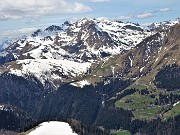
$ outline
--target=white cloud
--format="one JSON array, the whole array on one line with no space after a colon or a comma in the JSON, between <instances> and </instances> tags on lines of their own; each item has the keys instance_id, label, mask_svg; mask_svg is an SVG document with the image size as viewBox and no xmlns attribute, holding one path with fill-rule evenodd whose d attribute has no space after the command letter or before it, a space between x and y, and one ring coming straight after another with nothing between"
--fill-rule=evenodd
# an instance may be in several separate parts
<instances>
[{"instance_id":1,"label":"white cloud","mask_svg":"<svg viewBox=\"0 0 180 135\"><path fill-rule=\"evenodd\" d=\"M107 2L112 0L90 0L90 2Z\"/></svg>"},{"instance_id":2,"label":"white cloud","mask_svg":"<svg viewBox=\"0 0 180 135\"><path fill-rule=\"evenodd\" d=\"M150 12L146 12L148 13L142 13L135 16L135 18L141 19L151 17L154 15Z\"/></svg>"},{"instance_id":3,"label":"white cloud","mask_svg":"<svg viewBox=\"0 0 180 135\"><path fill-rule=\"evenodd\" d=\"M131 19L133 17L131 16L120 16L112 19L115 20L124 20Z\"/></svg>"},{"instance_id":4,"label":"white cloud","mask_svg":"<svg viewBox=\"0 0 180 135\"><path fill-rule=\"evenodd\" d=\"M171 9L169 8L163 8L158 10L160 11L158 12L164 12L171 11Z\"/></svg>"},{"instance_id":5,"label":"white cloud","mask_svg":"<svg viewBox=\"0 0 180 135\"><path fill-rule=\"evenodd\" d=\"M98 17L97 20L101 21L110 19L106 17Z\"/></svg>"},{"instance_id":6,"label":"white cloud","mask_svg":"<svg viewBox=\"0 0 180 135\"><path fill-rule=\"evenodd\" d=\"M29 34L37 30L37 28L33 27L31 28L26 28L18 29L3 31L1 32L1 36L4 37L9 38L13 38L17 37L17 35L20 37L24 35Z\"/></svg>"},{"instance_id":7,"label":"white cloud","mask_svg":"<svg viewBox=\"0 0 180 135\"><path fill-rule=\"evenodd\" d=\"M1 0L0 3L0 20L15 19L17 19L25 17L32 17L36 18L40 16L49 14L53 14L58 13L56 14L71 13L80 13L87 12L92 10L91 8L81 3L77 2L68 2L65 0L12 0Z\"/></svg>"},{"instance_id":8,"label":"white cloud","mask_svg":"<svg viewBox=\"0 0 180 135\"><path fill-rule=\"evenodd\" d=\"M20 19L22 17L15 15L5 14L1 14L0 12L0 20L4 20L13 19Z\"/></svg>"}]
</instances>

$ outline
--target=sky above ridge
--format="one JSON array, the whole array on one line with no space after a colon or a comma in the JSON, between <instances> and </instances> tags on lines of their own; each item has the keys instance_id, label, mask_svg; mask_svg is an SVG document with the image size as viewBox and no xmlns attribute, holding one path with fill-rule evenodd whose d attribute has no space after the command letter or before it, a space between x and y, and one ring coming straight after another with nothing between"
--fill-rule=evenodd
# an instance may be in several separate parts
<instances>
[{"instance_id":1,"label":"sky above ridge","mask_svg":"<svg viewBox=\"0 0 180 135\"><path fill-rule=\"evenodd\" d=\"M159 22L169 20L173 20L180 17L180 0L0 0L0 43L5 40L9 39L13 39L34 31L37 29L43 29L51 25L61 25L64 21L76 19L85 17L96 18L103 17L115 20L120 20L125 22L130 21L136 23L142 24L146 24L154 22Z\"/></svg>"}]
</instances>

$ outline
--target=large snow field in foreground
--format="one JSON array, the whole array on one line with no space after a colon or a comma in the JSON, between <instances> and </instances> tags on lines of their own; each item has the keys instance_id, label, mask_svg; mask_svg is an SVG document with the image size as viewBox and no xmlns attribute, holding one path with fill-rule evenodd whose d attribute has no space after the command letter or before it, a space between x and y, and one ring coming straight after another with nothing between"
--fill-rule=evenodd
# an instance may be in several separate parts
<instances>
[{"instance_id":1,"label":"large snow field in foreground","mask_svg":"<svg viewBox=\"0 0 180 135\"><path fill-rule=\"evenodd\" d=\"M31 131L28 135L77 135L79 134L73 133L73 132L71 128L68 123L55 121L50 121L52 122L44 122L39 125L35 130Z\"/></svg>"}]
</instances>

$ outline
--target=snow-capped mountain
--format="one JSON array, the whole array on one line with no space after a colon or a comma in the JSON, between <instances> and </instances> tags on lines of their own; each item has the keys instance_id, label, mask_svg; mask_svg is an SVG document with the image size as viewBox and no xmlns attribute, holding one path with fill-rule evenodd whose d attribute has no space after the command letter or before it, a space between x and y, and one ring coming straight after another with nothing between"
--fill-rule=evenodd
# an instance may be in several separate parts
<instances>
[{"instance_id":1,"label":"snow-capped mountain","mask_svg":"<svg viewBox=\"0 0 180 135\"><path fill-rule=\"evenodd\" d=\"M28 56L35 58L41 58L43 57L48 58L63 59L61 58L75 59L79 61L88 61L94 59L102 58L104 53L111 54L119 54L123 50L128 50L133 47L139 43L145 38L151 34L151 33L145 31L138 25L130 23L125 23L116 21L100 20L102 21L84 18L75 22L69 23L71 22L66 22L60 26L56 26L52 25L44 30L39 29L30 36L19 40L12 45L8 50L12 52L19 58L18 54L19 55ZM21 50L23 48L24 51L19 54L17 50Z\"/></svg>"},{"instance_id":2,"label":"snow-capped mountain","mask_svg":"<svg viewBox=\"0 0 180 135\"><path fill-rule=\"evenodd\" d=\"M69 79L73 82L73 78L78 76L87 72L91 66L91 64L103 59L112 55L119 54L125 51L129 50L134 47L140 43L146 38L152 35L156 34L156 31L148 31L142 27L137 24L129 23L130 22L124 23L120 21L114 21L98 19L82 18L82 19L72 22L65 21L61 26L56 26L54 25L50 26L44 30L39 29L30 35L25 37L18 40L1 52L1 64L7 63L1 68L1 72L7 71L11 73L15 74L19 76L28 75L33 75L39 79L44 85L47 80L55 84L55 82L63 82ZM173 26L175 22L171 23Z\"/></svg>"},{"instance_id":3,"label":"snow-capped mountain","mask_svg":"<svg viewBox=\"0 0 180 135\"><path fill-rule=\"evenodd\" d=\"M11 40L5 40L0 46L0 51L4 50L5 49L13 43L13 41Z\"/></svg>"},{"instance_id":4,"label":"snow-capped mountain","mask_svg":"<svg viewBox=\"0 0 180 135\"><path fill-rule=\"evenodd\" d=\"M150 30L152 31L155 30L160 29L164 30L167 29L172 26L178 23L180 23L180 18L176 18L178 19L166 21L160 22L156 22L149 25L144 28Z\"/></svg>"}]
</instances>

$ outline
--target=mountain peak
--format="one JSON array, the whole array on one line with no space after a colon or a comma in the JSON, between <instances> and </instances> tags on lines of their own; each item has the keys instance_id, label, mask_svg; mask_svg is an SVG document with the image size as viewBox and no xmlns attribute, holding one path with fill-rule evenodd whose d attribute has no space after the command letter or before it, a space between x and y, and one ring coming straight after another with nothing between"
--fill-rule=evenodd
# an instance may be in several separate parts
<instances>
[{"instance_id":1,"label":"mountain peak","mask_svg":"<svg viewBox=\"0 0 180 135\"><path fill-rule=\"evenodd\" d=\"M176 18L175 20L171 20L160 22L155 22L145 27L145 29L151 30L151 31L155 30L159 30L160 29L165 30L171 27L172 26L173 26L178 23L180 23L180 18Z\"/></svg>"},{"instance_id":2,"label":"mountain peak","mask_svg":"<svg viewBox=\"0 0 180 135\"><path fill-rule=\"evenodd\" d=\"M5 40L0 46L0 51L4 50L5 49L13 43L13 41L11 40Z\"/></svg>"},{"instance_id":3,"label":"mountain peak","mask_svg":"<svg viewBox=\"0 0 180 135\"><path fill-rule=\"evenodd\" d=\"M63 30L62 27L56 25L52 25L48 27L43 31L53 32L51 31L59 31Z\"/></svg>"},{"instance_id":4,"label":"mountain peak","mask_svg":"<svg viewBox=\"0 0 180 135\"><path fill-rule=\"evenodd\" d=\"M32 37L35 37L42 33L42 30L40 29L36 30L32 35Z\"/></svg>"}]
</instances>

